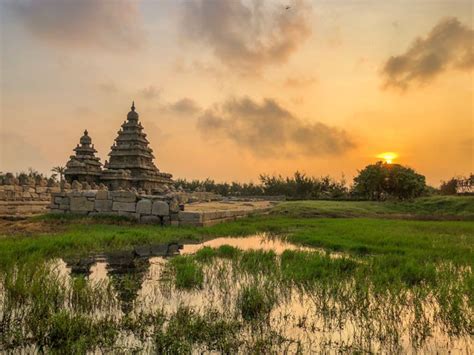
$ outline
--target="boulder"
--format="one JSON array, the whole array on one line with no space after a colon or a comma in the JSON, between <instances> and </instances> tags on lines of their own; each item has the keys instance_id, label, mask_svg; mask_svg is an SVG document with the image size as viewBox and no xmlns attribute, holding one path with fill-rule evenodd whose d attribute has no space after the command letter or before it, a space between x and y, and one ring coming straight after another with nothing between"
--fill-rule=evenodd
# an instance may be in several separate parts
<instances>
[{"instance_id":1,"label":"boulder","mask_svg":"<svg viewBox=\"0 0 474 355\"><path fill-rule=\"evenodd\" d=\"M170 211L168 203L167 203L163 201L154 201L153 204L152 209L152 213L153 215L162 216L168 216Z\"/></svg>"},{"instance_id":2,"label":"boulder","mask_svg":"<svg viewBox=\"0 0 474 355\"><path fill-rule=\"evenodd\" d=\"M151 214L152 210L152 201L147 199L143 199L137 202L136 211L138 213L147 215Z\"/></svg>"}]
</instances>

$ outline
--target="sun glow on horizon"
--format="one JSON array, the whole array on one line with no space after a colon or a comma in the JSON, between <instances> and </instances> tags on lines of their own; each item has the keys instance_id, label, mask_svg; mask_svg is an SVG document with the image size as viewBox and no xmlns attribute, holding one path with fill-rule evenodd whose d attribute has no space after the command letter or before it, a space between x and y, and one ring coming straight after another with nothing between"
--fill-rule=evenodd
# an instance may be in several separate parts
<instances>
[{"instance_id":1,"label":"sun glow on horizon","mask_svg":"<svg viewBox=\"0 0 474 355\"><path fill-rule=\"evenodd\" d=\"M395 160L398 156L399 155L393 152L385 152L380 154L379 155L378 153L377 158L381 158L384 159L385 163L390 164L392 164L394 159Z\"/></svg>"}]
</instances>

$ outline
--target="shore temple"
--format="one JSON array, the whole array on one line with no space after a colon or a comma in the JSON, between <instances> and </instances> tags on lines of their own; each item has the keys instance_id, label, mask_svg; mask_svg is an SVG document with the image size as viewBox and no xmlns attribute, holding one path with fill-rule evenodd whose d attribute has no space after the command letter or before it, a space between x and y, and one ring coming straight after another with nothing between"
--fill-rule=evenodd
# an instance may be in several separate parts
<instances>
[{"instance_id":1,"label":"shore temple","mask_svg":"<svg viewBox=\"0 0 474 355\"><path fill-rule=\"evenodd\" d=\"M75 154L71 156L66 165L65 178L68 183L75 181L99 184L101 183L107 186L109 190L129 189L133 188L151 193L163 185L172 183L172 175L160 172L153 162L154 158L153 151L150 147L142 126L139 120L139 114L135 111L134 102L127 116L127 120L122 124L109 154L109 161L105 161L103 168L99 158L95 156L96 151L87 130L84 131L84 135L80 138L80 142L74 149Z\"/></svg>"}]
</instances>

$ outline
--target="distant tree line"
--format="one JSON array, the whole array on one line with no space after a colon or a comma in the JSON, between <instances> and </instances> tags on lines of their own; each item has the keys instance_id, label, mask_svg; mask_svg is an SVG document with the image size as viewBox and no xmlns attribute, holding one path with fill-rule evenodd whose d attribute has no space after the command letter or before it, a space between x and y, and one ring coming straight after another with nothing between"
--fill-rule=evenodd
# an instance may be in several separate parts
<instances>
[{"instance_id":1,"label":"distant tree line","mask_svg":"<svg viewBox=\"0 0 474 355\"><path fill-rule=\"evenodd\" d=\"M329 176L317 177L308 176L298 171L288 178L280 175L274 176L263 174L259 176L259 183L217 183L212 179L187 181L182 179L176 180L176 186L193 191L200 190L218 193L224 196L253 196L257 195L268 196L282 195L289 199L323 199L327 200L348 199L370 200L407 199L415 198L430 192L426 184L424 176L417 173L412 169L398 164L389 164L378 162L363 168L354 179L352 187L348 187L344 178L337 180Z\"/></svg>"},{"instance_id":2,"label":"distant tree line","mask_svg":"<svg viewBox=\"0 0 474 355\"><path fill-rule=\"evenodd\" d=\"M328 176L318 178L309 176L298 171L290 177L284 177L280 175L274 176L263 174L259 176L259 183L240 183L236 182L228 183L217 183L211 179L186 181L185 179L179 179L175 180L176 187L181 187L186 190L197 191L205 191L217 193L226 196L277 196L282 195L289 199L330 199L347 198L349 192L344 179L336 180Z\"/></svg>"},{"instance_id":3,"label":"distant tree line","mask_svg":"<svg viewBox=\"0 0 474 355\"><path fill-rule=\"evenodd\" d=\"M474 174L470 174L470 177L454 177L447 181L442 181L440 188L440 193L444 195L467 194L474 194Z\"/></svg>"}]
</instances>

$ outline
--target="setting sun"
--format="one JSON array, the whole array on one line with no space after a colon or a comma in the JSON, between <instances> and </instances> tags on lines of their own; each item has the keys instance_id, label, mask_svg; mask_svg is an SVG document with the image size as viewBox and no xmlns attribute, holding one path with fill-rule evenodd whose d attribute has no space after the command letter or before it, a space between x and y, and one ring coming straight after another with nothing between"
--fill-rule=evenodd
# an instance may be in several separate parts
<instances>
[{"instance_id":1,"label":"setting sun","mask_svg":"<svg viewBox=\"0 0 474 355\"><path fill-rule=\"evenodd\" d=\"M377 154L377 158L382 158L388 164L392 164L393 160L397 158L398 156L396 153L392 152L385 152L378 155Z\"/></svg>"}]
</instances>

